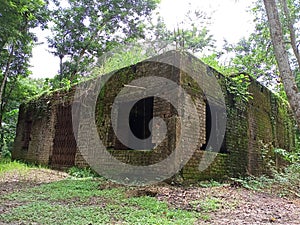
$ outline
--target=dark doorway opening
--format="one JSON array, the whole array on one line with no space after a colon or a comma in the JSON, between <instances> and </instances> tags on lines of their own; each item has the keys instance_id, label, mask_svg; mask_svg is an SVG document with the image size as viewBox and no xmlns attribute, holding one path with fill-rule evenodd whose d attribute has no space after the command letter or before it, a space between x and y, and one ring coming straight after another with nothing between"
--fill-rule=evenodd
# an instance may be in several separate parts
<instances>
[{"instance_id":1,"label":"dark doorway opening","mask_svg":"<svg viewBox=\"0 0 300 225\"><path fill-rule=\"evenodd\" d=\"M142 140L150 137L151 133L150 129L149 128L149 124L153 117L153 105L154 97L149 97L140 100L134 105L130 112L129 119L129 125L132 132L137 138L142 139Z\"/></svg>"},{"instance_id":2,"label":"dark doorway opening","mask_svg":"<svg viewBox=\"0 0 300 225\"><path fill-rule=\"evenodd\" d=\"M149 124L150 122L153 118L153 107L154 97L149 97L142 99L135 103L130 111L129 116L129 126L130 130L136 138L143 140L149 138L151 135L151 131L149 128ZM132 149L127 146L125 146L116 136L114 149L121 150L128 150ZM118 129L124 132L128 133L127 138L130 138L129 137L129 130L126 130L125 127L124 120L121 119L123 118L118 118L117 125L117 129ZM144 148L142 145L140 150L144 150L149 149L150 146L153 146L152 141L150 138L149 141L145 144ZM119 110L118 114L120 115L124 115L122 112L122 104L119 105ZM128 102L126 103L122 103L124 104L128 104ZM130 142L128 139L128 142Z\"/></svg>"},{"instance_id":3,"label":"dark doorway opening","mask_svg":"<svg viewBox=\"0 0 300 225\"><path fill-rule=\"evenodd\" d=\"M220 128L221 120L223 120L222 110L218 106L211 104L210 106L207 102L206 105L206 143L202 146L201 150L207 150L215 152L226 153L228 153L226 146L226 136L223 137L223 136L220 131ZM222 142L221 147L218 147L218 143L219 143ZM210 139L210 143L208 143L209 141Z\"/></svg>"}]
</instances>

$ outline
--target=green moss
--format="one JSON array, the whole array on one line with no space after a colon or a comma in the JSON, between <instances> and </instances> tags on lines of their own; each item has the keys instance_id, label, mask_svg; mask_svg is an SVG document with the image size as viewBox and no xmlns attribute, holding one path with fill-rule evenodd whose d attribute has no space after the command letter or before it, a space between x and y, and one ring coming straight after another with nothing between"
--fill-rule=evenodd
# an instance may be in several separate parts
<instances>
[{"instance_id":1,"label":"green moss","mask_svg":"<svg viewBox=\"0 0 300 225\"><path fill-rule=\"evenodd\" d=\"M99 125L103 122L104 110L104 103L103 98L104 100L106 87L105 85L101 90L99 94L99 96L97 100L96 107L96 121L97 125Z\"/></svg>"}]
</instances>

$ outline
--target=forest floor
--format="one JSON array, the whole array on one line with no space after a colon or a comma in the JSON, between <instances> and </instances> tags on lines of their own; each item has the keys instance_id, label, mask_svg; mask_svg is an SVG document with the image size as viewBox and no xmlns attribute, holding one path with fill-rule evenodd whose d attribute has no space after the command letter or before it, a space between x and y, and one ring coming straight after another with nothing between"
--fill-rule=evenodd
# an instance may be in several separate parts
<instances>
[{"instance_id":1,"label":"forest floor","mask_svg":"<svg viewBox=\"0 0 300 225\"><path fill-rule=\"evenodd\" d=\"M246 189L235 183L212 185L206 182L206 185L185 187L179 186L172 186L164 183L147 187L129 187L116 184L102 178L75 179L66 173L42 168L17 169L0 171L0 224L134 224L227 224L288 224L293 225L300 224L300 198L295 195L286 195L282 198L283 192L276 187L258 191Z\"/></svg>"}]
</instances>

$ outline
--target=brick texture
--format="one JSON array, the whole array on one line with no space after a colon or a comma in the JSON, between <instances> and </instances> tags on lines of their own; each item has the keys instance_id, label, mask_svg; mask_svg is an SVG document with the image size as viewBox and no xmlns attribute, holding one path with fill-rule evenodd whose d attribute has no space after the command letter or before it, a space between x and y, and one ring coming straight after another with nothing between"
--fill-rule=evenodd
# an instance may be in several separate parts
<instances>
[{"instance_id":1,"label":"brick texture","mask_svg":"<svg viewBox=\"0 0 300 225\"><path fill-rule=\"evenodd\" d=\"M223 75L199 61L191 66L192 55L181 55L177 52L169 52L160 56L117 71L112 75L103 75L102 79L107 80L97 99L95 109L89 113L95 114L95 121L98 135L111 156L122 162L133 165L142 166L152 165L168 157L180 142L183 146L182 152L188 148L195 135L199 136L194 153L178 174L187 182L193 182L206 179L224 179L230 177L244 176L248 174L259 175L268 173L270 164L280 167L285 163L272 152L272 148L282 148L292 151L295 146L295 125L288 107L284 101L278 98L267 89L255 81L250 81L249 90L253 97L247 102L237 102L234 96L227 91L226 83ZM74 101L75 86L67 91L60 90L49 95L45 95L21 105L20 110L14 147L12 154L13 158L62 168L73 166L85 167L89 166L86 160L86 153L90 151L82 142L80 146L76 146L74 135L77 131L73 131L70 105L82 104ZM120 104L118 110L112 113L112 109L115 100L123 88L134 80L152 76L163 77L181 86L188 95L171 103L161 97L153 96L153 117L159 117L165 122L167 131L164 139L152 149L130 150L116 136L112 124L116 123L119 127L125 126L119 120L118 114L122 109ZM227 117L226 133L221 153L204 151L204 147L208 139L207 134L208 111L207 110L208 98L202 88L214 88L212 78L204 81L200 85L188 74L192 73L204 77L216 77L225 98ZM86 138L87 142L94 141L90 129L90 119L79 124L87 128L82 136ZM140 87L130 92L121 94L121 98L125 101L144 92ZM204 156L214 158L213 162L203 171L198 169L200 162L205 160ZM167 89L163 91L170 95L184 95L171 89ZM184 104L188 99L190 95L193 105ZM183 123L188 127L187 132L182 133ZM190 115L186 121L178 115ZM170 63L181 66L184 71L174 67ZM145 87L156 88L150 83L145 83ZM175 158L174 164L180 162L181 158ZM198 129L193 128L194 123L198 123ZM216 104L217 108L218 97L210 96L216 98ZM112 114L117 121L112 121ZM61 162L56 158L61 156ZM80 153L79 149L86 149ZM154 136L152 141L155 146Z\"/></svg>"}]
</instances>

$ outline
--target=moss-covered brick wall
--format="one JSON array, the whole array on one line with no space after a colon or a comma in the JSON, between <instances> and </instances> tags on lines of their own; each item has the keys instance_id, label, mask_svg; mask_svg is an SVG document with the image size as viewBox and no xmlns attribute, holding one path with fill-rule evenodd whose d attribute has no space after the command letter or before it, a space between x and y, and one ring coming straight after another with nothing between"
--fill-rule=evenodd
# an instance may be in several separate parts
<instances>
[{"instance_id":1,"label":"moss-covered brick wall","mask_svg":"<svg viewBox=\"0 0 300 225\"><path fill-rule=\"evenodd\" d=\"M22 104L20 107L18 120L17 131L14 146L14 150L12 153L13 158L20 159L30 162L39 162L43 164L48 164L49 158L49 154L51 150L52 136L53 130L47 128L53 123L53 119L49 104L47 104L47 98L41 98L33 101L29 104Z\"/></svg>"},{"instance_id":2,"label":"moss-covered brick wall","mask_svg":"<svg viewBox=\"0 0 300 225\"><path fill-rule=\"evenodd\" d=\"M272 150L274 148L282 148L290 151L294 150L295 144L295 123L293 119L287 103L275 95L269 90L254 80L249 87L249 91L253 94L253 99L250 100L247 108L248 114L249 137L248 154L248 170L251 174L258 175L269 173L270 162L276 166L281 166L282 160L276 156Z\"/></svg>"},{"instance_id":3,"label":"moss-covered brick wall","mask_svg":"<svg viewBox=\"0 0 300 225\"><path fill-rule=\"evenodd\" d=\"M20 105L16 136L12 153L12 157L15 159L19 159L34 163L49 165L60 168L72 166L76 164L74 160L76 155L79 154L74 137L73 132L71 110L75 88L68 90L59 90L47 95L45 94L26 103Z\"/></svg>"},{"instance_id":4,"label":"moss-covered brick wall","mask_svg":"<svg viewBox=\"0 0 300 225\"><path fill-rule=\"evenodd\" d=\"M228 92L224 76L211 68L203 64L203 68L201 72L206 76L215 76L222 90L225 99L227 118L226 130L223 151L227 153L222 154L213 152L209 153L215 158L212 164L204 171L199 171L199 164L202 159L203 161L203 148L199 147L182 171L183 178L189 180L218 179L222 179L233 176L242 176L246 174L248 162L247 156L248 150L248 126L246 104L245 102L236 102L234 96ZM200 119L204 124L201 137L205 139L201 143L204 143L208 137L205 136L205 130L206 112L205 107L208 103L203 92L196 83L192 81L192 78L183 73L182 76L182 84L188 91L191 94L195 97L195 102L200 101L202 107L198 107Z\"/></svg>"},{"instance_id":5,"label":"moss-covered brick wall","mask_svg":"<svg viewBox=\"0 0 300 225\"><path fill-rule=\"evenodd\" d=\"M129 84L132 80L144 77L153 76L163 77L179 84L180 71L176 68L170 65L153 61L147 61L145 62L139 63L134 66L122 69L112 76L110 78L102 89L97 101L96 116L96 122L99 135L104 144L109 150L110 154L117 158L119 160L126 163L134 165L149 165L157 163L169 156L175 148L177 135L176 131L177 121L177 114L175 108L167 101L158 97L154 97L153 108L153 117L159 117L163 119L166 124L167 130L167 137L153 150L142 149L138 150L128 150L117 138L113 130L111 118L111 114L112 106L116 97L120 92L124 85ZM134 93L135 89L131 89L130 95ZM123 95L125 103L127 98ZM168 56L164 59L168 61ZM137 92L141 90L136 89Z\"/></svg>"},{"instance_id":6,"label":"moss-covered brick wall","mask_svg":"<svg viewBox=\"0 0 300 225\"><path fill-rule=\"evenodd\" d=\"M279 166L283 163L271 150L275 147L293 150L295 143L295 126L287 104L257 82L251 80L248 87L251 97L247 101L237 98L235 94L229 91L229 83L224 76L200 61L196 61L198 65L189 66L193 56L184 54L178 58L179 52L169 52L150 60L141 62L137 64L114 72L108 75L103 75L102 79L107 80L98 97L95 110L95 115L98 135L112 156L125 163L142 166L150 165L161 161L169 156L181 140L192 140L195 135L199 136L196 148L191 158L179 173L188 182L206 179L220 179L243 176L247 174L259 175L268 172L270 163ZM48 95L44 95L29 102L21 105L14 148L12 155L14 159L22 159L27 161L49 165L55 167L67 167L75 165L81 167L88 166L83 155L79 152L74 136L71 111L72 104L82 104L74 101L75 86L69 90L58 90ZM116 97L125 86L135 79L150 76L157 76L172 80L182 87L191 97L199 118L199 131L197 135L193 129L181 136L181 119L178 115L178 109L187 114L193 112L192 108L182 106L182 102L178 101L173 105L165 100L158 97L153 97L153 117L161 117L167 125L167 134L165 139L153 149L130 150L119 141L113 129L111 119L112 107ZM225 99L227 119L225 138L222 147L222 153L204 151L208 138L206 130L208 125L207 96L195 80L188 74L195 73L201 77L205 76L216 77ZM204 153L209 157L214 157L213 162L203 171L199 171L199 163L204 160ZM172 64L185 66L185 72L167 63L157 62L161 60ZM209 88L215 84L209 79L205 85ZM122 99L129 99L129 95L122 93ZM221 96L209 96L215 98L217 105ZM89 137L89 129L85 135ZM135 94L134 89L129 94Z\"/></svg>"}]
</instances>

